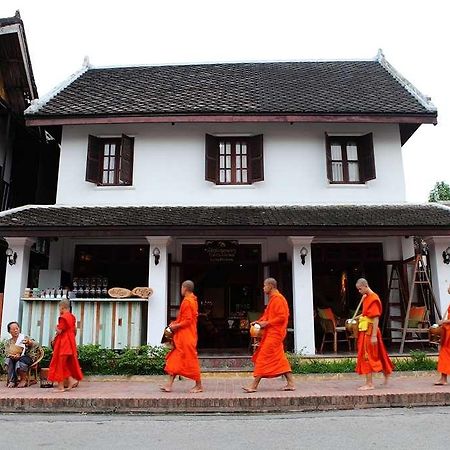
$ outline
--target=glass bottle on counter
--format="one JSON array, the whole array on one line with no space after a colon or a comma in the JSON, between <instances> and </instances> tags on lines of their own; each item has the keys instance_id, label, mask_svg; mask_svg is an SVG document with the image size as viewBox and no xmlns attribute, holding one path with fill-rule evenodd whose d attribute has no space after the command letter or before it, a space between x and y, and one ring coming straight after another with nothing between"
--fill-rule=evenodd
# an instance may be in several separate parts
<instances>
[{"instance_id":1,"label":"glass bottle on counter","mask_svg":"<svg viewBox=\"0 0 450 450\"><path fill-rule=\"evenodd\" d=\"M102 281L102 289L101 293L104 298L107 298L108 292L108 280L107 278L103 278Z\"/></svg>"},{"instance_id":2,"label":"glass bottle on counter","mask_svg":"<svg viewBox=\"0 0 450 450\"><path fill-rule=\"evenodd\" d=\"M78 298L79 294L79 288L78 290L79 285L78 282L78 278L74 278L73 281L72 286L73 284L72 294L73 298Z\"/></svg>"}]
</instances>

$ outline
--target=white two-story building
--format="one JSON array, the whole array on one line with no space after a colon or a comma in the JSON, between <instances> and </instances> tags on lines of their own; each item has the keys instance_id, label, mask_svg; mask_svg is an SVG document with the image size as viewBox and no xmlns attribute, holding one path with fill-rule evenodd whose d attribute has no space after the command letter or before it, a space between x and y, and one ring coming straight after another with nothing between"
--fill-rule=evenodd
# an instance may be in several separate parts
<instances>
[{"instance_id":1,"label":"white two-story building","mask_svg":"<svg viewBox=\"0 0 450 450\"><path fill-rule=\"evenodd\" d=\"M273 275L291 304L291 347L308 354L316 353L316 335L320 335L315 317L316 308L331 307L337 316L347 317L359 301L353 283L364 275L382 296L386 296L390 263L407 261L414 256L414 235L427 240L435 296L443 307L447 305L450 268L442 256L450 245L450 208L434 204L413 205L406 202L401 148L421 124L436 124L437 112L433 105L379 54L373 61L284 62L102 68L85 67L48 96L34 103L27 111L28 124L62 132L57 198L55 206L28 206L0 214L0 231L17 257L7 268L2 332L9 321L19 319L25 329L46 344L55 320L55 300L23 297L25 288L37 288L28 281L30 247L45 240L50 246L48 273L62 273L67 279L60 282L72 288L73 280L79 297L73 303L79 326L78 341L116 348L144 343L159 345L163 327L178 312L180 280L193 279L200 302L199 348L229 350L249 347L243 320L263 310L262 280ZM101 293L103 287L150 286L154 292L148 301L130 298L113 301Z\"/></svg>"}]
</instances>

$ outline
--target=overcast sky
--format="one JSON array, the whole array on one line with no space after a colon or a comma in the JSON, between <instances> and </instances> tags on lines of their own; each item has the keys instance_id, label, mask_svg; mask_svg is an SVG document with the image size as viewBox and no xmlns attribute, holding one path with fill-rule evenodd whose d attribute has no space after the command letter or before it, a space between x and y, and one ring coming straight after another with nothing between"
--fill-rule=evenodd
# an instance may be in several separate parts
<instances>
[{"instance_id":1,"label":"overcast sky","mask_svg":"<svg viewBox=\"0 0 450 450\"><path fill-rule=\"evenodd\" d=\"M340 0L286 1L242 0L207 1L195 0L129 0L125 1L81 0L0 0L0 17L12 16L18 8L25 25L32 63L39 94L43 95L81 67L84 56L88 55L93 66L174 63L323 59L372 59L381 47L388 61L423 93L430 96L438 109L438 126L422 125L403 149L408 201L426 201L431 188L438 179L450 182L450 145L450 91L447 67L450 36L450 23L445 0L423 1L387 0L367 1Z\"/></svg>"}]
</instances>

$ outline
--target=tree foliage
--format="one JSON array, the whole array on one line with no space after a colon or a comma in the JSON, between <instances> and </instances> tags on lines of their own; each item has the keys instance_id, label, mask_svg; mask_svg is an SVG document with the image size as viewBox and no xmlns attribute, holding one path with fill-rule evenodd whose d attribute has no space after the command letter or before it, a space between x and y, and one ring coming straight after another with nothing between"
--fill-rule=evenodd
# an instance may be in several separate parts
<instances>
[{"instance_id":1,"label":"tree foliage","mask_svg":"<svg viewBox=\"0 0 450 450\"><path fill-rule=\"evenodd\" d=\"M430 192L429 197L429 201L432 202L446 201L450 201L450 185L443 181L438 181L440 182L436 182L435 186L433 188Z\"/></svg>"}]
</instances>

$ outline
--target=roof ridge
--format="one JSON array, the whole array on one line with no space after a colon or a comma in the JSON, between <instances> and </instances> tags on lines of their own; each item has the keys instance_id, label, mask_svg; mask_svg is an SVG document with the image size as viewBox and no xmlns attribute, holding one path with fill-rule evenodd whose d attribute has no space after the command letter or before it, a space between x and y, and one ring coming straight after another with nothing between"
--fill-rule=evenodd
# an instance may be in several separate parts
<instances>
[{"instance_id":1,"label":"roof ridge","mask_svg":"<svg viewBox=\"0 0 450 450\"><path fill-rule=\"evenodd\" d=\"M62 82L51 90L46 94L40 98L31 101L30 105L24 112L25 115L30 114L35 114L43 107L52 99L71 84L78 78L87 71L93 67L90 65L88 57L86 56L83 61L82 68L72 74Z\"/></svg>"},{"instance_id":2,"label":"roof ridge","mask_svg":"<svg viewBox=\"0 0 450 450\"><path fill-rule=\"evenodd\" d=\"M322 59L297 59L275 60L248 60L244 61L240 60L234 61L215 61L193 62L171 63L140 64L118 65L112 65L96 66L91 69L95 70L120 69L148 68L169 67L206 66L220 65L218 66L233 65L256 64L280 64L287 63L285 64L294 63L328 63L343 62L341 63L350 62L373 62L374 58L348 58Z\"/></svg>"},{"instance_id":3,"label":"roof ridge","mask_svg":"<svg viewBox=\"0 0 450 450\"><path fill-rule=\"evenodd\" d=\"M409 81L396 69L387 61L382 50L383 49L379 49L377 54L376 61L397 81L414 97L430 112L436 112L437 110L436 106L431 102L431 97L427 96L423 94Z\"/></svg>"}]
</instances>

